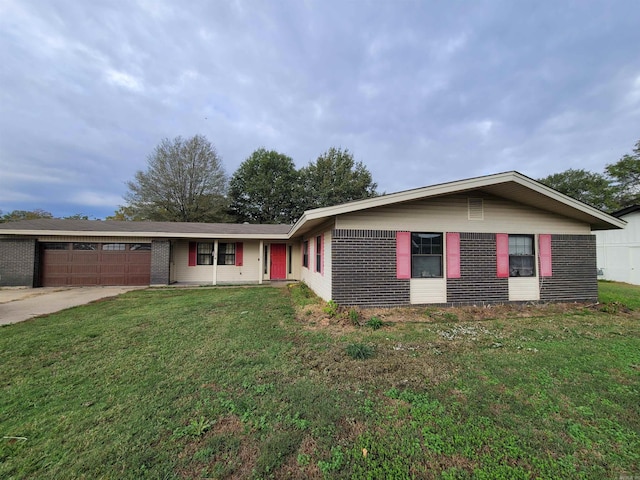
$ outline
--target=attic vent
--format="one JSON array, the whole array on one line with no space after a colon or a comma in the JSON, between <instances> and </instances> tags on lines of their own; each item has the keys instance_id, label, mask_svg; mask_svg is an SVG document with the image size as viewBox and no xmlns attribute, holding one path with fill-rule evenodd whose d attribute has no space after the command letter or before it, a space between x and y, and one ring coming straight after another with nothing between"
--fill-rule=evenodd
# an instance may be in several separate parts
<instances>
[{"instance_id":1,"label":"attic vent","mask_svg":"<svg viewBox=\"0 0 640 480\"><path fill-rule=\"evenodd\" d=\"M483 200L482 198L468 198L468 220L484 220Z\"/></svg>"}]
</instances>

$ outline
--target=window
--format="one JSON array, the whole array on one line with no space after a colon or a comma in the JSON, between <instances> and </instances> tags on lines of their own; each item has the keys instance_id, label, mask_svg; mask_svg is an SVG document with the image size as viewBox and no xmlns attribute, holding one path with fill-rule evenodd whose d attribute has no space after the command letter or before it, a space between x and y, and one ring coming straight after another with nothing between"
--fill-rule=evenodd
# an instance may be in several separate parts
<instances>
[{"instance_id":1,"label":"window","mask_svg":"<svg viewBox=\"0 0 640 480\"><path fill-rule=\"evenodd\" d=\"M264 245L264 251L263 256L264 262L264 273L265 275L268 274L268 245Z\"/></svg>"},{"instance_id":2,"label":"window","mask_svg":"<svg viewBox=\"0 0 640 480\"><path fill-rule=\"evenodd\" d=\"M130 246L130 250L133 251L151 251L151 243L139 243L137 244L131 244Z\"/></svg>"},{"instance_id":3,"label":"window","mask_svg":"<svg viewBox=\"0 0 640 480\"><path fill-rule=\"evenodd\" d=\"M309 242L310 241L306 240L303 243L303 267L304 267L308 268L309 264Z\"/></svg>"},{"instance_id":4,"label":"window","mask_svg":"<svg viewBox=\"0 0 640 480\"><path fill-rule=\"evenodd\" d=\"M293 247L292 245L288 245L288 273L290 274L292 273L292 269L293 251Z\"/></svg>"},{"instance_id":5,"label":"window","mask_svg":"<svg viewBox=\"0 0 640 480\"><path fill-rule=\"evenodd\" d=\"M53 243L44 243L42 247L46 250L68 250L69 248L69 244L67 243L62 243L57 242Z\"/></svg>"},{"instance_id":6,"label":"window","mask_svg":"<svg viewBox=\"0 0 640 480\"><path fill-rule=\"evenodd\" d=\"M126 248L126 244L122 243L110 243L108 244L103 244L102 246L102 250L109 251L124 251Z\"/></svg>"},{"instance_id":7,"label":"window","mask_svg":"<svg viewBox=\"0 0 640 480\"><path fill-rule=\"evenodd\" d=\"M218 250L217 265L236 265L236 256L235 243L218 243Z\"/></svg>"},{"instance_id":8,"label":"window","mask_svg":"<svg viewBox=\"0 0 640 480\"><path fill-rule=\"evenodd\" d=\"M322 236L317 236L316 239L316 250L315 254L316 258L316 272L322 272Z\"/></svg>"},{"instance_id":9,"label":"window","mask_svg":"<svg viewBox=\"0 0 640 480\"><path fill-rule=\"evenodd\" d=\"M535 276L534 235L509 235L509 277L528 277Z\"/></svg>"},{"instance_id":10,"label":"window","mask_svg":"<svg viewBox=\"0 0 640 480\"><path fill-rule=\"evenodd\" d=\"M86 251L93 250L98 250L98 244L92 243L74 243L73 246L73 250L82 250Z\"/></svg>"},{"instance_id":11,"label":"window","mask_svg":"<svg viewBox=\"0 0 640 480\"><path fill-rule=\"evenodd\" d=\"M197 243L197 265L212 265L213 243Z\"/></svg>"},{"instance_id":12,"label":"window","mask_svg":"<svg viewBox=\"0 0 640 480\"><path fill-rule=\"evenodd\" d=\"M431 278L442 277L443 234L439 233L411 233L411 258L412 278Z\"/></svg>"}]
</instances>

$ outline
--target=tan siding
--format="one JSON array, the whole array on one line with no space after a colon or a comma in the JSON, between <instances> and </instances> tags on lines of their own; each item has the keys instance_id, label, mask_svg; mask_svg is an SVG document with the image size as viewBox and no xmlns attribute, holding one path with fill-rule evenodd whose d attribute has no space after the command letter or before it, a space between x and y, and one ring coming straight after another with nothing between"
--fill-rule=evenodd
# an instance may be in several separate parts
<instances>
[{"instance_id":1,"label":"tan siding","mask_svg":"<svg viewBox=\"0 0 640 480\"><path fill-rule=\"evenodd\" d=\"M446 279L442 278L431 278L427 279L411 279L410 286L410 300L411 304L444 303L447 301L446 288Z\"/></svg>"},{"instance_id":2,"label":"tan siding","mask_svg":"<svg viewBox=\"0 0 640 480\"><path fill-rule=\"evenodd\" d=\"M259 258L261 254L259 251L259 242L251 241L245 241L243 244L243 266L225 265L217 265L217 284L232 283L258 283L260 274L259 269Z\"/></svg>"},{"instance_id":3,"label":"tan siding","mask_svg":"<svg viewBox=\"0 0 640 480\"><path fill-rule=\"evenodd\" d=\"M537 276L535 277L509 277L509 301L536 301L540 299L539 281Z\"/></svg>"},{"instance_id":4,"label":"tan siding","mask_svg":"<svg viewBox=\"0 0 640 480\"><path fill-rule=\"evenodd\" d=\"M347 214L337 217L336 228L345 229L368 229L391 230L461 232L490 233L500 232L509 233L549 233L586 234L590 233L590 225L551 213L491 196L483 196L483 220L468 220L468 195L452 195L449 196L424 200ZM478 192L473 192L473 198L479 198Z\"/></svg>"},{"instance_id":5,"label":"tan siding","mask_svg":"<svg viewBox=\"0 0 640 480\"><path fill-rule=\"evenodd\" d=\"M309 240L309 268L301 267L301 280L305 282L318 296L326 301L331 300L331 231L322 232L324 245L324 257L323 274L315 272L315 258L316 252L315 237L321 233L316 233L304 238Z\"/></svg>"},{"instance_id":6,"label":"tan siding","mask_svg":"<svg viewBox=\"0 0 640 480\"><path fill-rule=\"evenodd\" d=\"M221 265L217 265L217 284L234 283L243 284L258 283L259 279L259 242L255 241L245 241L243 248L243 266ZM206 265L188 266L189 241L177 241L174 248L175 278L176 282L209 284L213 283L214 270L212 265Z\"/></svg>"},{"instance_id":7,"label":"tan siding","mask_svg":"<svg viewBox=\"0 0 640 480\"><path fill-rule=\"evenodd\" d=\"M175 280L178 282L208 284L213 284L213 265L188 267L189 245L189 241L179 241L175 243L174 251L175 271Z\"/></svg>"}]
</instances>

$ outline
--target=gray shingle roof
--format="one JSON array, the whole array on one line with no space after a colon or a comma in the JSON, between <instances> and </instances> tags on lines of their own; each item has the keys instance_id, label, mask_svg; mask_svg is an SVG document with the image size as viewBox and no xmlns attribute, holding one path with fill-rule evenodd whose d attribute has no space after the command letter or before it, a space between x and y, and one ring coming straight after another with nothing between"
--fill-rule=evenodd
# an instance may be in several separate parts
<instances>
[{"instance_id":1,"label":"gray shingle roof","mask_svg":"<svg viewBox=\"0 0 640 480\"><path fill-rule=\"evenodd\" d=\"M0 231L29 231L40 232L44 231L75 232L103 232L116 233L167 234L185 235L183 234L196 235L200 234L209 235L286 235L291 229L291 225L211 223L165 222L104 221L97 220L33 219L0 224Z\"/></svg>"}]
</instances>

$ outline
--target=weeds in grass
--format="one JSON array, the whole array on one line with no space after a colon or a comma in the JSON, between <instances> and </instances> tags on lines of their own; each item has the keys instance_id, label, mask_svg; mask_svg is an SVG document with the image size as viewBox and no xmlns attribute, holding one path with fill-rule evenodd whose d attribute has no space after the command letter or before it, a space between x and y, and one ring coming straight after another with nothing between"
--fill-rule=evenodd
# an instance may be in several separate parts
<instances>
[{"instance_id":1,"label":"weeds in grass","mask_svg":"<svg viewBox=\"0 0 640 480\"><path fill-rule=\"evenodd\" d=\"M350 319L351 324L355 326L359 326L360 315L358 311L354 308L351 308L348 313L349 321Z\"/></svg>"},{"instance_id":2,"label":"weeds in grass","mask_svg":"<svg viewBox=\"0 0 640 480\"><path fill-rule=\"evenodd\" d=\"M338 305L335 301L331 300L329 301L328 301L323 309L324 312L332 318L336 317L338 313L339 306Z\"/></svg>"},{"instance_id":3,"label":"weeds in grass","mask_svg":"<svg viewBox=\"0 0 640 480\"><path fill-rule=\"evenodd\" d=\"M205 434L209 430L213 423L213 422L207 420L203 417L199 417L198 419L192 419L188 425L176 428L173 432L172 437L178 439L189 436L194 437L199 437Z\"/></svg>"},{"instance_id":4,"label":"weeds in grass","mask_svg":"<svg viewBox=\"0 0 640 480\"><path fill-rule=\"evenodd\" d=\"M373 357L374 353L374 349L370 346L366 344L360 343L353 343L346 346L346 352L351 358L359 360L364 360Z\"/></svg>"},{"instance_id":5,"label":"weeds in grass","mask_svg":"<svg viewBox=\"0 0 640 480\"><path fill-rule=\"evenodd\" d=\"M382 320L377 317L373 317L367 321L365 325L370 328L374 330L377 330L381 328L384 324Z\"/></svg>"}]
</instances>

